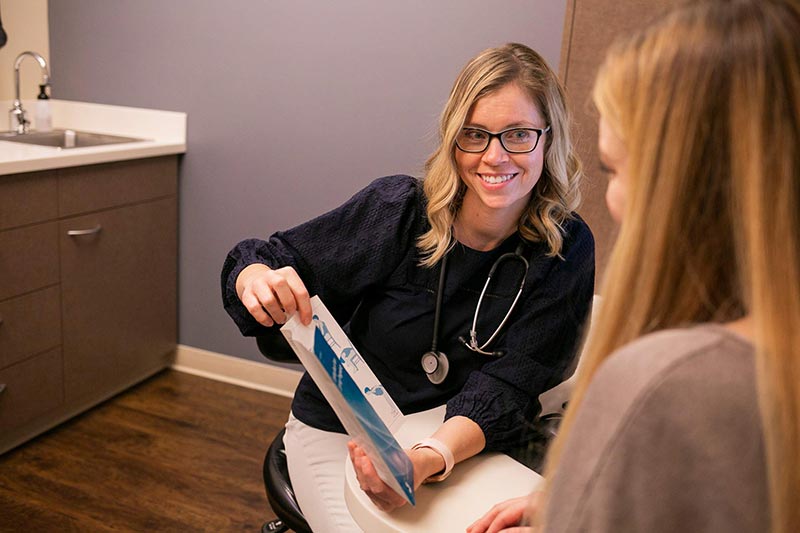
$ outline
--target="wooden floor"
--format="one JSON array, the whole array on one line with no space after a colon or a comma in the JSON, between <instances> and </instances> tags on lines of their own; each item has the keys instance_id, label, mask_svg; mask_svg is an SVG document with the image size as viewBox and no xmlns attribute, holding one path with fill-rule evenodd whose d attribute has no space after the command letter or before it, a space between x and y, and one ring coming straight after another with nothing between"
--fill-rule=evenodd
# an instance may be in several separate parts
<instances>
[{"instance_id":1,"label":"wooden floor","mask_svg":"<svg viewBox=\"0 0 800 533\"><path fill-rule=\"evenodd\" d=\"M259 531L264 520L275 518L266 500L261 472L265 449L288 417L290 399L167 370L136 387L12 451L0 456L0 531Z\"/></svg>"}]
</instances>

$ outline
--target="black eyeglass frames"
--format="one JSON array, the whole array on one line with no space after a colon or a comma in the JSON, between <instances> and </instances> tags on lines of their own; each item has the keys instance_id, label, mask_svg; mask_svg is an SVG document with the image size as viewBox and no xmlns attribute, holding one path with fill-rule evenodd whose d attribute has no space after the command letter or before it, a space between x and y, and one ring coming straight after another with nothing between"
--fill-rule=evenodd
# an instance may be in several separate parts
<instances>
[{"instance_id":1,"label":"black eyeglass frames","mask_svg":"<svg viewBox=\"0 0 800 533\"><path fill-rule=\"evenodd\" d=\"M493 138L498 138L503 148L510 153L529 153L536 149L540 138L543 134L550 131L551 127L549 125L545 128L511 128L498 132L491 132L482 128L468 127L462 128L456 139L456 147L466 153L480 153L485 151Z\"/></svg>"}]
</instances>

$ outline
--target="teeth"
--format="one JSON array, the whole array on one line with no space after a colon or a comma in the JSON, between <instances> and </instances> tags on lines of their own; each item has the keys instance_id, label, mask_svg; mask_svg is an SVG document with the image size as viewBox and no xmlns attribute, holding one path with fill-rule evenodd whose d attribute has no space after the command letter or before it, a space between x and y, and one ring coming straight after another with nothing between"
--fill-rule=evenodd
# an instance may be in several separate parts
<instances>
[{"instance_id":1,"label":"teeth","mask_svg":"<svg viewBox=\"0 0 800 533\"><path fill-rule=\"evenodd\" d=\"M507 181L513 178L514 174L506 174L508 175L491 176L483 175L479 175L482 180L490 184L499 184Z\"/></svg>"}]
</instances>

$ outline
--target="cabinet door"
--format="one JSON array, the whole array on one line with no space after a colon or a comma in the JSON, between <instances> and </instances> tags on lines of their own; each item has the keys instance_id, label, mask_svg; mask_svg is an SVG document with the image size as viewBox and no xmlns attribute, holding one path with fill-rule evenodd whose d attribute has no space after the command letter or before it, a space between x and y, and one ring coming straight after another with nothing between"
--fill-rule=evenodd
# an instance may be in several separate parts
<instances>
[{"instance_id":1,"label":"cabinet door","mask_svg":"<svg viewBox=\"0 0 800 533\"><path fill-rule=\"evenodd\" d=\"M65 397L68 403L88 396L95 397L116 392L165 366L176 345L177 214L176 197L172 197L63 220L60 224L62 291L62 318ZM67 234L76 230L85 234Z\"/></svg>"}]
</instances>

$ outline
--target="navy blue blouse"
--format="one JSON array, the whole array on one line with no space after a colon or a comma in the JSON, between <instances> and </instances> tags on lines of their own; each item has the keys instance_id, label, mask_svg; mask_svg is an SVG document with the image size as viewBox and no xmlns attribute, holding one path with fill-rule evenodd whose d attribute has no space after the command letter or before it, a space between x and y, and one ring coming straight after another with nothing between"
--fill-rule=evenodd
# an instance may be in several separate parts
<instances>
[{"instance_id":1,"label":"navy blue blouse","mask_svg":"<svg viewBox=\"0 0 800 533\"><path fill-rule=\"evenodd\" d=\"M267 241L248 238L231 250L225 262L221 278L224 306L244 335L264 335L278 328L264 328L253 319L236 296L235 282L243 267L259 262L274 268L293 266L313 296L318 294L401 410L407 414L447 403L447 418L466 415L483 429L488 450L505 450L521 445L527 425L540 411L538 396L561 381L575 354L590 307L594 286L594 239L586 223L577 216L564 224L564 242L560 257L548 257L546 243L528 243L523 252L530 264L522 295L506 325L487 350L503 352L500 358L470 352L457 338L468 335L477 301L491 267L500 255L515 251L521 239L516 233L492 251L477 251L457 243L448 255L438 346L450 360L450 372L442 385L431 384L421 366L420 357L431 348L439 265L429 268L420 266L416 239L429 228L425 210L426 201L420 181L407 175L379 178L340 207L292 229L275 233ZM519 262L509 261L500 264L485 295L476 329L479 343L488 339L507 312L519 288L522 272ZM343 426L306 372L296 390L291 410L297 418L310 426L329 431L344 432Z\"/></svg>"}]
</instances>

